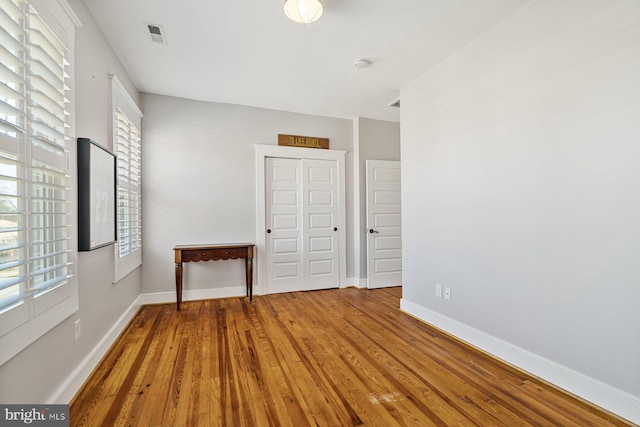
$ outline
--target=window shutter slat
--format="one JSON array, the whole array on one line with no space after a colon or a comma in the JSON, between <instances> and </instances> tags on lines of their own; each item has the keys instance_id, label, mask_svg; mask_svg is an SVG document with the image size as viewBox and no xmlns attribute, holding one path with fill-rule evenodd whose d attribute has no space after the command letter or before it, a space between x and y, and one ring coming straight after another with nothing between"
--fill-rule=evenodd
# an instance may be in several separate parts
<instances>
[{"instance_id":1,"label":"window shutter slat","mask_svg":"<svg viewBox=\"0 0 640 427\"><path fill-rule=\"evenodd\" d=\"M17 4L8 0L2 0L0 3L0 27L4 29L6 34L17 40L26 33L20 22L24 22L26 18L25 15ZM19 5L24 2L18 2Z\"/></svg>"},{"instance_id":2,"label":"window shutter slat","mask_svg":"<svg viewBox=\"0 0 640 427\"><path fill-rule=\"evenodd\" d=\"M66 46L40 17L34 9L30 6L30 27L32 34L35 34L36 36L41 35L46 42L46 44L52 48L52 49L62 53L63 55L67 53L68 50Z\"/></svg>"}]
</instances>

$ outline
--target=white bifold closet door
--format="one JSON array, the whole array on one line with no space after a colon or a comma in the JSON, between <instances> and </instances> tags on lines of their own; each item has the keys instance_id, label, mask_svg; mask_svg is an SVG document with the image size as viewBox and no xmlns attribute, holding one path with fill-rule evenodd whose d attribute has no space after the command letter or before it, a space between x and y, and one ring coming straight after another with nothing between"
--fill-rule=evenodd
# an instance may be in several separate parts
<instances>
[{"instance_id":1,"label":"white bifold closet door","mask_svg":"<svg viewBox=\"0 0 640 427\"><path fill-rule=\"evenodd\" d=\"M266 253L266 269L269 293L274 293L333 288L339 287L338 233L344 231L338 229L339 219L337 162L332 160L291 159L287 158L267 158L265 167L266 181L266 237L265 241Z\"/></svg>"}]
</instances>

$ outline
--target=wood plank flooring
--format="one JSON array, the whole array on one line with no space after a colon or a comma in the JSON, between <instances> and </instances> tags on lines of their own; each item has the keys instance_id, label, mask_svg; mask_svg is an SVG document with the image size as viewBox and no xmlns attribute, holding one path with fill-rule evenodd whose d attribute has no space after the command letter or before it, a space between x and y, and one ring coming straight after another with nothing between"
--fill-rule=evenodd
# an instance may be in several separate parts
<instances>
[{"instance_id":1,"label":"wood plank flooring","mask_svg":"<svg viewBox=\"0 0 640 427\"><path fill-rule=\"evenodd\" d=\"M244 298L185 302L178 313L174 304L143 306L74 399L70 409L71 426L386 426L619 426L632 425L503 364L398 311L401 288L366 290L346 289L257 296L252 305Z\"/></svg>"}]
</instances>

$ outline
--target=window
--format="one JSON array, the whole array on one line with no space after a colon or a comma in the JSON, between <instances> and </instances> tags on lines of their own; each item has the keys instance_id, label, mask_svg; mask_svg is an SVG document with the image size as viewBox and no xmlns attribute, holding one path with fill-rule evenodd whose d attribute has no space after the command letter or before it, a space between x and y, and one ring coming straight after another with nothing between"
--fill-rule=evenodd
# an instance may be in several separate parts
<instances>
[{"instance_id":1,"label":"window","mask_svg":"<svg viewBox=\"0 0 640 427\"><path fill-rule=\"evenodd\" d=\"M114 124L113 131L113 145L117 160L117 232L118 240L115 252L115 282L119 280L141 265L142 259L142 247L141 184L141 133L140 129L142 114L115 75L112 79L112 92L113 106L112 111Z\"/></svg>"},{"instance_id":2,"label":"window","mask_svg":"<svg viewBox=\"0 0 640 427\"><path fill-rule=\"evenodd\" d=\"M73 235L73 213L69 203L70 195L69 187L73 181L68 167L71 121L71 48L67 42L72 39L75 22L58 3L36 9L30 0L0 0L0 365L78 309L77 285L71 274L75 253L71 243ZM61 15L71 32L63 32L55 21L58 29L55 33L43 18Z\"/></svg>"}]
</instances>

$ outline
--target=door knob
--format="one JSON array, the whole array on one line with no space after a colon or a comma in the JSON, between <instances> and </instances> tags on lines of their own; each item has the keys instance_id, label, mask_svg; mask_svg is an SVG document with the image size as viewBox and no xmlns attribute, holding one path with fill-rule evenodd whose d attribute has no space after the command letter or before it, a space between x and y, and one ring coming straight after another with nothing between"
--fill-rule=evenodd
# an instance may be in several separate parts
<instances>
[{"instance_id":1,"label":"door knob","mask_svg":"<svg viewBox=\"0 0 640 427\"><path fill-rule=\"evenodd\" d=\"M333 230L336 231L339 229L336 227L334 227Z\"/></svg>"},{"instance_id":2,"label":"door knob","mask_svg":"<svg viewBox=\"0 0 640 427\"><path fill-rule=\"evenodd\" d=\"M379 233L379 232L373 229L369 229L369 233L374 234L372 233L377 233L375 234Z\"/></svg>"},{"instance_id":3,"label":"door knob","mask_svg":"<svg viewBox=\"0 0 640 427\"><path fill-rule=\"evenodd\" d=\"M271 229L267 229L266 231L267 233L271 233L273 231Z\"/></svg>"}]
</instances>

